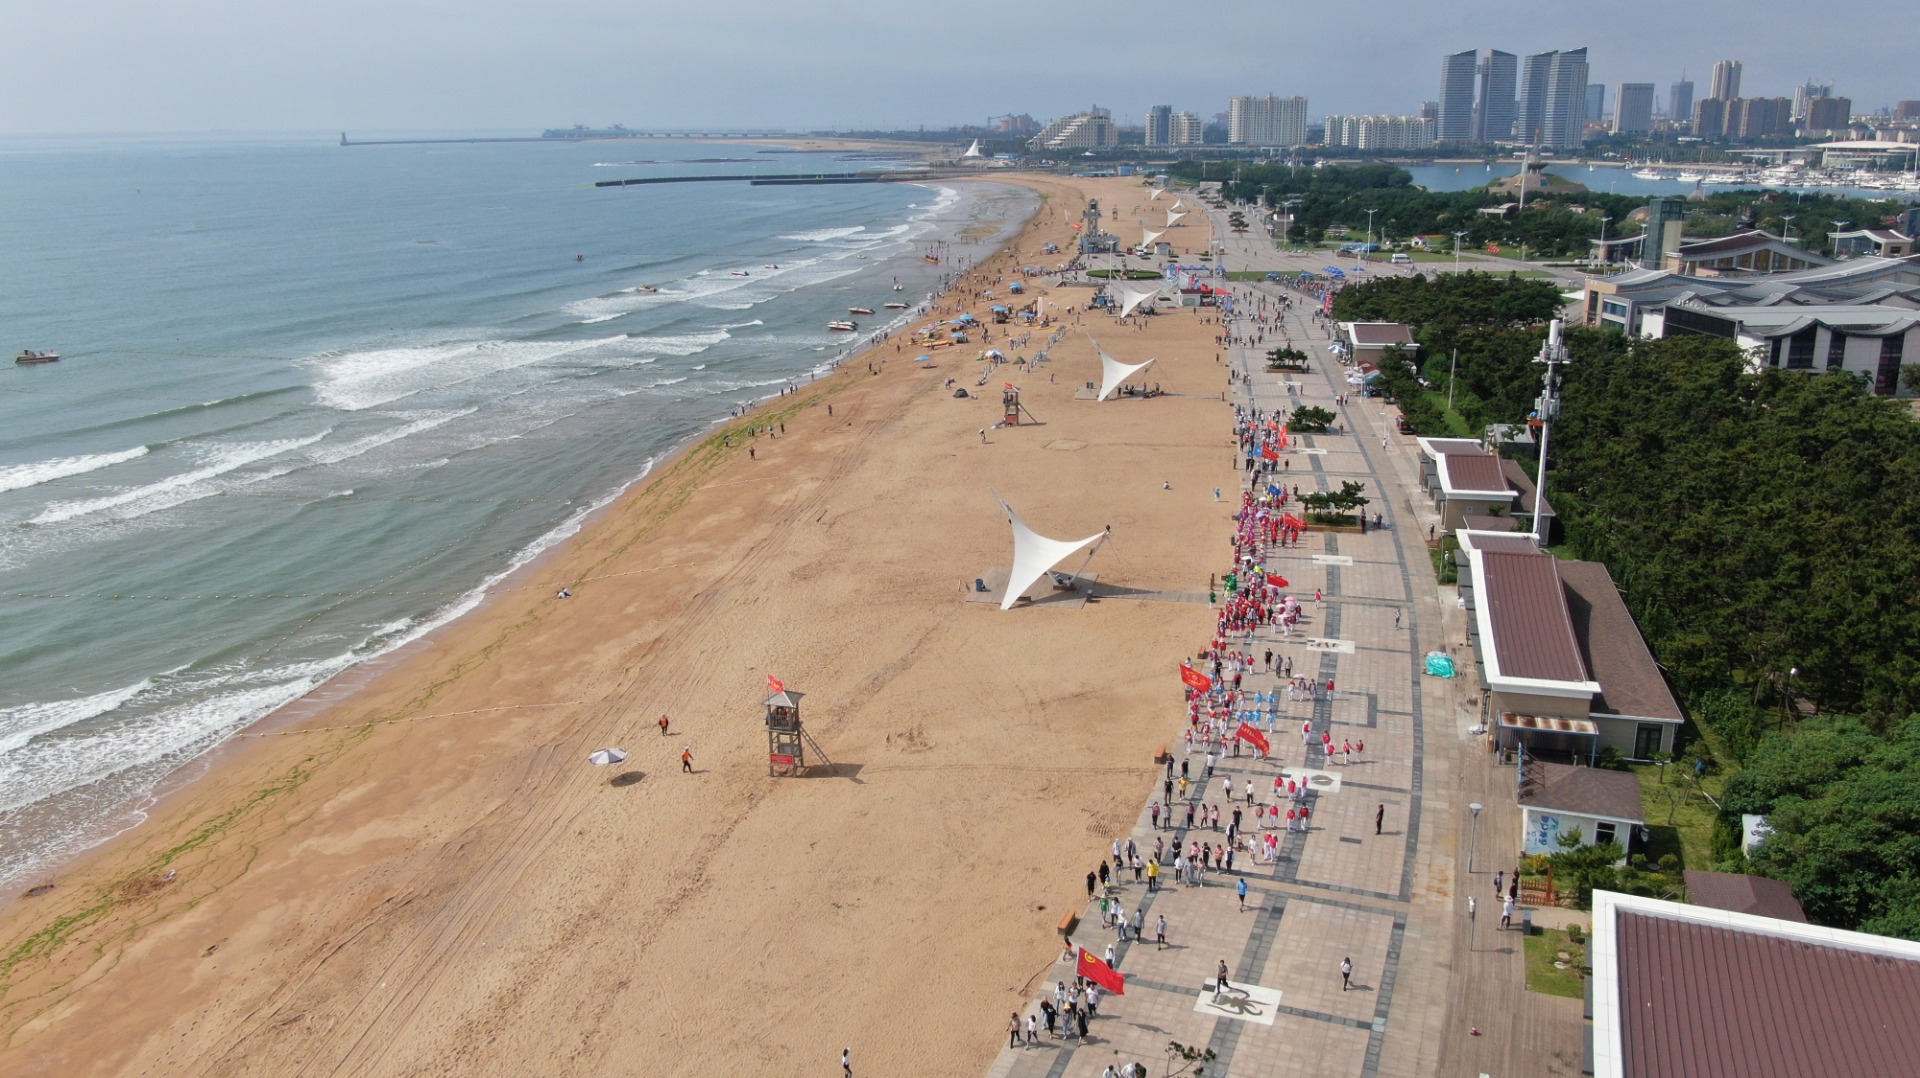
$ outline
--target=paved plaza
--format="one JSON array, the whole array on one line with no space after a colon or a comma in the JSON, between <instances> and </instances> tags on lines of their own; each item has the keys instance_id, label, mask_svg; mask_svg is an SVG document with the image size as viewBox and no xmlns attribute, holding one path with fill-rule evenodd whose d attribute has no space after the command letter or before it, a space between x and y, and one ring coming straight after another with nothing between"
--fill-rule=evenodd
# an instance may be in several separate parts
<instances>
[{"instance_id":1,"label":"paved plaza","mask_svg":"<svg viewBox=\"0 0 1920 1078\"><path fill-rule=\"evenodd\" d=\"M1187 826L1184 803L1156 829L1146 808L1163 793L1156 781L1129 836L1145 858L1160 838L1167 844L1157 891L1123 873L1110 892L1128 916L1144 912L1144 942L1119 942L1090 903L1070 941L1099 957L1112 945L1127 992L1105 998L1085 1040L1042 1036L1037 1046L1004 1049L989 1078L1099 1078L1105 1069L1140 1061L1155 1076L1165 1073L1169 1041L1215 1052L1209 1076L1378 1076L1578 1074L1579 1003L1527 993L1519 934L1494 932L1498 909L1483 901L1479 926L1467 924L1464 887L1490 896L1497 857L1509 857L1519 830L1509 771L1495 768L1472 734L1471 688L1423 675L1424 654L1442 648L1468 669L1463 611L1436 585L1425 540L1433 515L1418 492L1413 440L1393 433L1378 400L1335 401L1348 388L1306 297L1276 284L1237 285L1243 313L1256 296L1293 296L1294 305L1257 346L1221 350L1221 362L1242 374L1229 398L1271 412L1308 402L1338 413L1339 433L1297 437L1278 480L1305 493L1359 480L1387 527L1361 534L1309 529L1299 545L1271 550L1266 563L1304 603L1294 636L1264 626L1242 650L1294 660L1294 674L1336 684L1332 697L1288 702L1282 678L1250 672L1242 691L1276 694L1270 756L1226 754L1203 783L1204 749L1184 753L1185 707L1168 657L1167 737L1175 779L1184 760L1194 781L1190 798L1223 809L1223 830ZM1191 841L1225 843L1224 822L1252 782L1258 804L1272 803L1275 774L1308 780L1309 831L1285 833L1276 863L1238 856L1233 872L1209 871L1198 888L1175 881L1170 862ZM1223 242L1232 269L1299 268L1262 238L1230 237ZM1288 385L1264 369L1263 353L1285 341L1312 354L1312 370ZM1470 834L1467 801L1482 801L1474 874L1462 873ZM1326 759L1321 734L1366 745L1358 760ZM1074 964L1064 959L1047 973L1028 1010L1057 982L1074 983ZM1221 506L1220 535L1231 534L1237 502ZM1224 960L1233 992L1215 993L1213 976ZM1231 443L1231 415L1222 411L1223 452ZM1154 944L1155 923L1167 919L1166 947ZM1243 831L1258 842L1266 833L1248 816ZM1235 806L1223 797L1222 778L1233 779ZM1342 990L1341 960L1352 961L1350 984ZM1244 912L1235 889L1244 880L1248 890ZM1089 866L1110 851L1091 848Z\"/></svg>"}]
</instances>

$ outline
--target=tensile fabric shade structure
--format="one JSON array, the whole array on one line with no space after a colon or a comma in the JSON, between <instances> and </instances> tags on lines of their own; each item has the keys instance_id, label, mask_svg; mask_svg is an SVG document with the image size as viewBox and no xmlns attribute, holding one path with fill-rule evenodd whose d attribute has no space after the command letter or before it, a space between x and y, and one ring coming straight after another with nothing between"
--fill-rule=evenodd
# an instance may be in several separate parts
<instances>
[{"instance_id":1,"label":"tensile fabric shade structure","mask_svg":"<svg viewBox=\"0 0 1920 1078\"><path fill-rule=\"evenodd\" d=\"M1153 363L1153 359L1137 365L1124 364L1111 357L1095 340L1093 343L1102 361L1102 384L1097 400L1104 401L1129 378Z\"/></svg>"},{"instance_id":2,"label":"tensile fabric shade structure","mask_svg":"<svg viewBox=\"0 0 1920 1078\"><path fill-rule=\"evenodd\" d=\"M1011 608L1027 589L1066 557L1090 545L1103 541L1107 536L1106 531L1078 541L1055 540L1040 535L1027 526L1007 503L996 495L996 500L1011 524L1014 540L1014 559L1005 594L1000 606L1003 611Z\"/></svg>"},{"instance_id":3,"label":"tensile fabric shade structure","mask_svg":"<svg viewBox=\"0 0 1920 1078\"><path fill-rule=\"evenodd\" d=\"M1123 289L1120 317L1126 317L1138 306L1142 303L1152 299L1160 294L1160 289L1137 290L1133 289Z\"/></svg>"},{"instance_id":4,"label":"tensile fabric shade structure","mask_svg":"<svg viewBox=\"0 0 1920 1078\"><path fill-rule=\"evenodd\" d=\"M1170 228L1177 224L1179 220L1187 214L1169 210L1168 213L1167 227Z\"/></svg>"},{"instance_id":5,"label":"tensile fabric shade structure","mask_svg":"<svg viewBox=\"0 0 1920 1078\"><path fill-rule=\"evenodd\" d=\"M1158 231L1148 230L1143 227L1143 237L1142 246L1151 247L1160 236L1164 234L1164 230Z\"/></svg>"}]
</instances>

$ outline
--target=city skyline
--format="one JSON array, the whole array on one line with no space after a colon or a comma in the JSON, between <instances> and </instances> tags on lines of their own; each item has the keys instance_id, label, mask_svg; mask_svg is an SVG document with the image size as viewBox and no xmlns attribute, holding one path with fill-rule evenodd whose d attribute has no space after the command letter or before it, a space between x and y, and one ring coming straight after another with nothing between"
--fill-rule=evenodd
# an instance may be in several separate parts
<instances>
[{"instance_id":1,"label":"city skyline","mask_svg":"<svg viewBox=\"0 0 1920 1078\"><path fill-rule=\"evenodd\" d=\"M1761 5L1736 41L1713 11L1631 7L1607 27L1540 27L1510 37L1500 26L1520 24L1520 4L1496 4L1481 27L1463 30L1455 15L1406 4L1370 24L1364 41L1336 50L1317 47L1316 39L1354 40L1337 11L1237 13L1235 33L1222 35L1201 75L1159 74L1161 8L1124 0L1096 19L1053 9L1023 13L1022 33L966 54L928 58L918 23L870 0L842 0L822 17L752 0L717 10L495 7L458 17L413 1L298 10L234 9L211 0L190 0L161 11L112 0L95 7L32 6L10 19L14 84L0 106L0 133L394 130L422 129L521 131L575 123L817 129L947 127L1014 110L1045 120L1111 101L1116 123L1139 127L1153 103L1210 116L1248 91L1307 96L1321 115L1411 114L1433 96L1442 55L1490 45L1520 56L1585 44L1593 82L1670 84L1685 71L1698 81L1717 59L1743 61L1743 94L1790 97L1807 79L1845 73L1836 86L1862 115L1920 95L1920 85L1894 51L1897 35L1842 44L1789 33L1786 8ZM1885 0L1869 0L1860 15L1893 23L1906 11Z\"/></svg>"}]
</instances>

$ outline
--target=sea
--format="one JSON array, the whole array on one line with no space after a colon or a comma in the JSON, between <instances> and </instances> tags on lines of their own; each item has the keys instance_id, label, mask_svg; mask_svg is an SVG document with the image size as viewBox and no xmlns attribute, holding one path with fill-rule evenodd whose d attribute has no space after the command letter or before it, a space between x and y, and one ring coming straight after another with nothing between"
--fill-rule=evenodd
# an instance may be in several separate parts
<instances>
[{"instance_id":1,"label":"sea","mask_svg":"<svg viewBox=\"0 0 1920 1078\"><path fill-rule=\"evenodd\" d=\"M684 445L743 407L827 371L866 336L909 321L883 302L923 302L949 270L996 249L1037 207L1031 193L1005 185L921 183L756 187L740 182L595 187L596 181L665 175L847 172L882 163L738 142L550 142L341 146L331 137L0 139L0 616L0 886L24 882L71 853L139 821L170 776L322 683L456 619ZM23 348L62 353L60 363L21 368L5 360ZM853 306L873 307L856 336L826 329Z\"/></svg>"}]
</instances>

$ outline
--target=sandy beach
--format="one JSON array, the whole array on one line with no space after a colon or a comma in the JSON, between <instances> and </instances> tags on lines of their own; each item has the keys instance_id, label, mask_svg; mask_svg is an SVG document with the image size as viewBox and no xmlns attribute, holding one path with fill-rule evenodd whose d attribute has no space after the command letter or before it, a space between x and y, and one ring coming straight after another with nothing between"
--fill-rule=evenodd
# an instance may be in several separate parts
<instances>
[{"instance_id":1,"label":"sandy beach","mask_svg":"<svg viewBox=\"0 0 1920 1078\"><path fill-rule=\"evenodd\" d=\"M1058 954L1057 922L1083 902L1083 876L1137 814L1180 691L1174 664L1206 643L1215 619L1205 603L1146 596L1012 610L965 601L965 586L1012 559L997 492L1042 534L1075 538L1113 529L1091 567L1102 583L1149 593L1204 590L1232 509L1213 490L1231 484L1235 454L1210 311L1180 310L1122 327L1104 313L1056 316L1068 333L1039 371L986 370L965 345L917 365L912 343L889 341L686 448L489 604L379 670L236 745L138 827L61 871L48 892L0 898L0 1073L61 1075L830 1073L849 1045L862 1074L980 1075L1003 1043L1005 1019ZM1151 192L1139 179L994 177L1034 187L1046 199L1012 247L958 284L944 307L981 313L1011 266L1057 261L1089 194L1120 214L1115 233L1135 238ZM807 727L836 765L799 778L769 778L761 703L770 673L804 694ZM1146 375L1171 395L1096 404L1074 393L1100 371L1089 333L1123 361L1160 360ZM1038 424L998 430L1000 382L1015 381ZM1165 235L1179 253L1207 247L1204 213ZM1091 288L1040 288L1052 312L1084 306ZM588 766L587 753L618 744L633 755L611 769ZM985 395L955 400L947 379Z\"/></svg>"}]
</instances>

